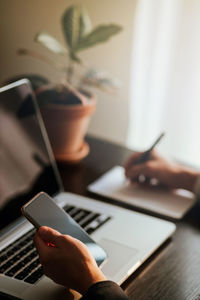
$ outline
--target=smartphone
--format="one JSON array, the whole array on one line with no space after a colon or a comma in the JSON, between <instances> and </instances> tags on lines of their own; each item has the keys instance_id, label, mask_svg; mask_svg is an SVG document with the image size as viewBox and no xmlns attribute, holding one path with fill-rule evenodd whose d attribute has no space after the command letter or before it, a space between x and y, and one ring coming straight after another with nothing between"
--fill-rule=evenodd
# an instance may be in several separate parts
<instances>
[{"instance_id":1,"label":"smartphone","mask_svg":"<svg viewBox=\"0 0 200 300\"><path fill-rule=\"evenodd\" d=\"M37 229L42 226L47 226L52 228L60 232L60 233L69 235L83 242L88 248L94 257L99 267L104 261L107 257L106 252L93 240L91 238L80 226L77 222L75 222L71 216L65 212L65 210L58 206L56 202L47 194L45 192L41 192L33 198L21 208L22 213Z\"/></svg>"}]
</instances>

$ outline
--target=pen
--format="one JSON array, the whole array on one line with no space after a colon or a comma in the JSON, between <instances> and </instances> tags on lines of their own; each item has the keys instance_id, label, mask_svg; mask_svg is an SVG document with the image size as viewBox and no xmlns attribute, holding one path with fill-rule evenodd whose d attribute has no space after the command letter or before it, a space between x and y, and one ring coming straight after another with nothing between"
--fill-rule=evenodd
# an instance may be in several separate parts
<instances>
[{"instance_id":1,"label":"pen","mask_svg":"<svg viewBox=\"0 0 200 300\"><path fill-rule=\"evenodd\" d=\"M134 161L133 165L134 165L146 162L149 158L152 151L155 147L158 144L165 134L164 132L159 135L159 136L152 145L149 149L144 152L143 153L138 159Z\"/></svg>"}]
</instances>

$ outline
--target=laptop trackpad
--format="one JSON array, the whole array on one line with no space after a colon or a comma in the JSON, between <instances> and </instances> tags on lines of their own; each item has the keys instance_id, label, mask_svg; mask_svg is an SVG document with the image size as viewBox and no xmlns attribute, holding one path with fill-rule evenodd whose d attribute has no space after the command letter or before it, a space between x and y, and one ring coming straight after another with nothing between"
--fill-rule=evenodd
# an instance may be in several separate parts
<instances>
[{"instance_id":1,"label":"laptop trackpad","mask_svg":"<svg viewBox=\"0 0 200 300\"><path fill-rule=\"evenodd\" d=\"M102 270L107 277L111 277L112 278L128 263L132 260L133 260L134 256L136 257L138 253L138 250L119 243L117 242L106 239L101 239L98 243L106 252L108 257L108 261L103 265Z\"/></svg>"}]
</instances>

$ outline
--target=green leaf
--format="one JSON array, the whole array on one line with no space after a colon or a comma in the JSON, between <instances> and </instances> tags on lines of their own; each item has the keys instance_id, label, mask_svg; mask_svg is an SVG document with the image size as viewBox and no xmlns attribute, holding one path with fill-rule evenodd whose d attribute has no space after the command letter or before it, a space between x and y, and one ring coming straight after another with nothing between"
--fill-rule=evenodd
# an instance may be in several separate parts
<instances>
[{"instance_id":1,"label":"green leaf","mask_svg":"<svg viewBox=\"0 0 200 300\"><path fill-rule=\"evenodd\" d=\"M75 49L80 41L91 29L91 22L89 16L84 8L80 5L73 5L68 8L64 13L62 17L62 26L65 37L67 44L70 49L71 50Z\"/></svg>"},{"instance_id":2,"label":"green leaf","mask_svg":"<svg viewBox=\"0 0 200 300\"><path fill-rule=\"evenodd\" d=\"M79 37L79 41L77 42L80 42L84 36L90 32L92 28L91 23L90 17L89 16L87 12L84 8L81 7L80 20L80 24Z\"/></svg>"},{"instance_id":3,"label":"green leaf","mask_svg":"<svg viewBox=\"0 0 200 300\"><path fill-rule=\"evenodd\" d=\"M83 37L82 39L74 50L76 51L80 51L85 49L96 45L96 44L105 42L112 36L118 33L122 30L122 27L118 25L112 24L108 25L100 25L96 27L93 31Z\"/></svg>"},{"instance_id":4,"label":"green leaf","mask_svg":"<svg viewBox=\"0 0 200 300\"><path fill-rule=\"evenodd\" d=\"M65 12L62 18L62 24L63 30L67 44L71 51L75 46L76 46L79 38L80 14L80 6L70 6Z\"/></svg>"},{"instance_id":5,"label":"green leaf","mask_svg":"<svg viewBox=\"0 0 200 300\"><path fill-rule=\"evenodd\" d=\"M66 54L67 52L66 48L59 43L56 39L47 33L45 32L40 32L38 33L37 33L34 39L37 42L41 44L47 48L51 51L57 54Z\"/></svg>"}]
</instances>

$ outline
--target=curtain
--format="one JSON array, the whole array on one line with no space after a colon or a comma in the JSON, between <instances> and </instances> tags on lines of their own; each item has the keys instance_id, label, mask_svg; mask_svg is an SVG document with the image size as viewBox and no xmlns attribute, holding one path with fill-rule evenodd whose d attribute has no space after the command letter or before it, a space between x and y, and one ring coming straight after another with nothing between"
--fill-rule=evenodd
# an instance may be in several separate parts
<instances>
[{"instance_id":1,"label":"curtain","mask_svg":"<svg viewBox=\"0 0 200 300\"><path fill-rule=\"evenodd\" d=\"M163 130L166 134L164 138L158 147L158 149L161 153L192 165L200 166L200 0L138 0L134 29L132 58L131 69L131 86L130 121L127 140L127 145L131 148L142 150L148 148L151 144Z\"/></svg>"}]
</instances>

